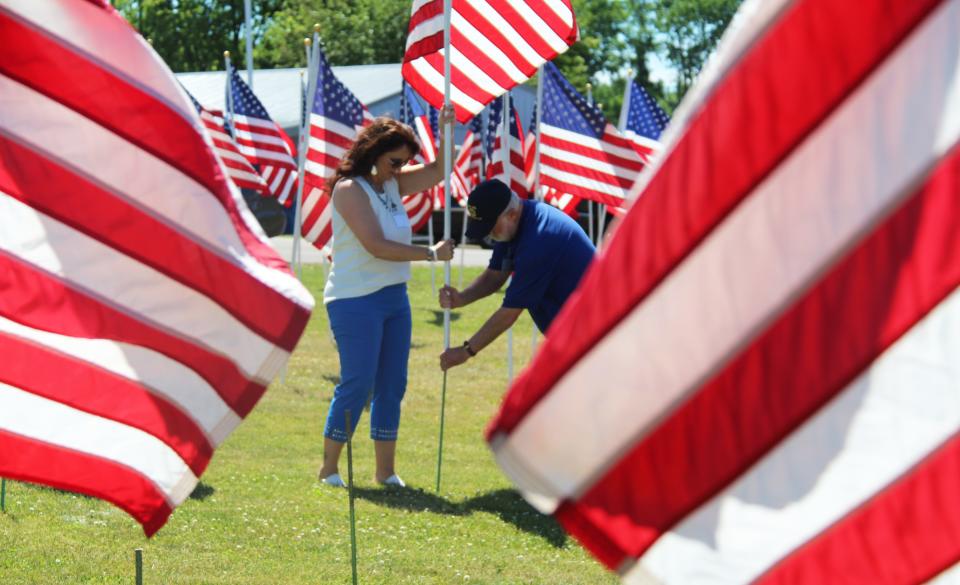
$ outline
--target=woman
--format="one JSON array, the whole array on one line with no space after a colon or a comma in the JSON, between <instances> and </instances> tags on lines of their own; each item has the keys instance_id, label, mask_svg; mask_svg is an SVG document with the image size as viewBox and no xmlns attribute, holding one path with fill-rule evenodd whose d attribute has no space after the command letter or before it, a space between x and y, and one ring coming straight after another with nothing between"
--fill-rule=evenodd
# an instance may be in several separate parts
<instances>
[{"instance_id":1,"label":"woman","mask_svg":"<svg viewBox=\"0 0 960 585\"><path fill-rule=\"evenodd\" d=\"M406 282L410 276L410 260L451 260L455 243L450 239L429 247L411 245L411 227L400 197L430 189L442 179L444 160L442 142L436 162L416 167L404 167L421 150L412 129L390 118L379 118L362 131L341 161L329 184L332 191L333 263L323 296L339 353L341 377L328 411L324 435L324 460L318 476L323 483L340 487L345 485L338 471L338 460L347 437L345 411L351 411L350 430L355 429L371 390L371 438L374 442L377 480L380 484L404 486L394 467L395 451L401 401L405 392L412 325ZM440 116L441 127L453 120L453 109L444 109Z\"/></svg>"}]
</instances>

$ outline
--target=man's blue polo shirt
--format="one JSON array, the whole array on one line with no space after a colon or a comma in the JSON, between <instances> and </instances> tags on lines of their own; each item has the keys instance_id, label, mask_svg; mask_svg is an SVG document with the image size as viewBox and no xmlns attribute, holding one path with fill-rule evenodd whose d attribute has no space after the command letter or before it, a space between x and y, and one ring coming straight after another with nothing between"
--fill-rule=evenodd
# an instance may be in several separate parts
<instances>
[{"instance_id":1,"label":"man's blue polo shirt","mask_svg":"<svg viewBox=\"0 0 960 585\"><path fill-rule=\"evenodd\" d=\"M595 254L595 248L581 227L570 217L551 205L526 199L517 233L512 241L496 243L488 267L493 270L515 272L505 294L502 307L527 309L541 332L546 332L556 315L576 287Z\"/></svg>"}]
</instances>

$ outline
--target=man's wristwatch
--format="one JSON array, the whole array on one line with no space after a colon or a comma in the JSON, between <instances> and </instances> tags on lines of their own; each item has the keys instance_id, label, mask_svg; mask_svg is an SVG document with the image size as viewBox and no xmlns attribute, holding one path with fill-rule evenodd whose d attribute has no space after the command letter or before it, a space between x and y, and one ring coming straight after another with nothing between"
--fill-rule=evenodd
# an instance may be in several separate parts
<instances>
[{"instance_id":1,"label":"man's wristwatch","mask_svg":"<svg viewBox=\"0 0 960 585\"><path fill-rule=\"evenodd\" d=\"M436 261L436 254L435 250L431 247L426 247L427 253L427 261L432 262Z\"/></svg>"},{"instance_id":2,"label":"man's wristwatch","mask_svg":"<svg viewBox=\"0 0 960 585\"><path fill-rule=\"evenodd\" d=\"M463 344L464 349L466 350L469 356L473 357L477 355L476 351L474 351L470 344L469 340L465 340Z\"/></svg>"}]
</instances>

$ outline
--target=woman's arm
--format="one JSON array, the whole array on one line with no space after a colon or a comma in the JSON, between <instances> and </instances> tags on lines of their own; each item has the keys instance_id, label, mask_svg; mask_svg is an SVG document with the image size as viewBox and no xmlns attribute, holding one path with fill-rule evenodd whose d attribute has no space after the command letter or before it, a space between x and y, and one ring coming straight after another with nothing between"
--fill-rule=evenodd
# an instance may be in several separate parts
<instances>
[{"instance_id":1,"label":"woman's arm","mask_svg":"<svg viewBox=\"0 0 960 585\"><path fill-rule=\"evenodd\" d=\"M402 196L413 194L428 190L443 180L444 164L446 152L444 146L445 134L444 130L447 124L452 124L454 117L453 107L445 108L440 111L438 126L439 134L437 148L437 155L435 161L427 164L404 168L397 178L399 191Z\"/></svg>"},{"instance_id":2,"label":"woman's arm","mask_svg":"<svg viewBox=\"0 0 960 585\"><path fill-rule=\"evenodd\" d=\"M333 190L333 204L367 252L379 259L393 261L406 261L429 260L428 249L433 249L437 260L446 261L453 257L454 240L447 240L430 247L408 245L385 238L366 194L358 184L351 180L343 180Z\"/></svg>"}]
</instances>

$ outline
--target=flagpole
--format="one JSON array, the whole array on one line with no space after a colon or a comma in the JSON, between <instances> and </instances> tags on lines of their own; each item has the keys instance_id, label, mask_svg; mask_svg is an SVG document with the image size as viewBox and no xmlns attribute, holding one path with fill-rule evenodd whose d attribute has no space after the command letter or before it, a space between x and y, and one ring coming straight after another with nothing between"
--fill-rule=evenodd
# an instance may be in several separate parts
<instances>
[{"instance_id":1,"label":"flagpole","mask_svg":"<svg viewBox=\"0 0 960 585\"><path fill-rule=\"evenodd\" d=\"M624 96L618 123L618 130L622 135L626 127L629 111L629 106L632 95L632 87L635 76L634 72L631 68L627 70L627 79L624 91ZM600 237L598 241L598 249L602 241L607 218L607 206L603 205L600 220Z\"/></svg>"},{"instance_id":2,"label":"flagpole","mask_svg":"<svg viewBox=\"0 0 960 585\"><path fill-rule=\"evenodd\" d=\"M314 26L314 41L306 37L303 41L307 59L307 89L302 104L301 120L298 137L298 176L297 189L294 203L295 207L293 237L293 256L297 277L302 281L301 241L302 235L302 203L304 184L305 165L310 123L310 114L313 105L308 102L314 97L317 81L314 60L315 47L319 45L319 24Z\"/></svg>"},{"instance_id":3,"label":"flagpole","mask_svg":"<svg viewBox=\"0 0 960 585\"><path fill-rule=\"evenodd\" d=\"M245 0L244 3L246 42L246 60L248 79L248 84L252 91L253 87L253 57L252 53L253 49L252 35L251 16L252 9L251 4L251 0Z\"/></svg>"},{"instance_id":4,"label":"flagpole","mask_svg":"<svg viewBox=\"0 0 960 585\"><path fill-rule=\"evenodd\" d=\"M541 159L541 122L543 106L543 77L544 69L542 65L538 67L537 89L535 107L535 147L534 170L534 196L543 202L543 195L541 192L541 179L540 175ZM531 343L531 350L530 355L532 359L536 349L538 338L538 330L535 322L532 326Z\"/></svg>"},{"instance_id":5,"label":"flagpole","mask_svg":"<svg viewBox=\"0 0 960 585\"><path fill-rule=\"evenodd\" d=\"M236 130L234 126L234 111L233 98L230 84L232 68L230 56L230 51L223 51L226 71L226 98L225 103L229 122L230 132L233 136L236 140Z\"/></svg>"},{"instance_id":6,"label":"flagpole","mask_svg":"<svg viewBox=\"0 0 960 585\"><path fill-rule=\"evenodd\" d=\"M595 243L594 220L594 203L592 200L588 200L588 236L591 241ZM586 84L587 100L589 104L593 105L592 87L592 83L588 82Z\"/></svg>"},{"instance_id":7,"label":"flagpole","mask_svg":"<svg viewBox=\"0 0 960 585\"><path fill-rule=\"evenodd\" d=\"M452 162L452 124L445 124L443 129L444 139L444 240L450 239L451 231L450 194L450 178ZM444 0L444 106L451 106L451 64L450 60L451 38L450 29L452 6L452 0ZM447 372L444 370L441 403L440 428L436 484L436 492L440 490L442 459L445 403L447 380ZM444 313L444 349L450 349L450 308L445 308ZM444 264L444 279L447 286L451 284L451 266L448 259Z\"/></svg>"},{"instance_id":8,"label":"flagpole","mask_svg":"<svg viewBox=\"0 0 960 585\"><path fill-rule=\"evenodd\" d=\"M503 94L503 104L501 115L501 141L499 154L501 159L503 175L508 186L512 183L512 170L510 154L512 147L511 118L510 114L511 106L511 96L509 90ZM512 324L507 332L507 363L508 385L512 384L514 368L514 354L513 347L514 329Z\"/></svg>"}]
</instances>

